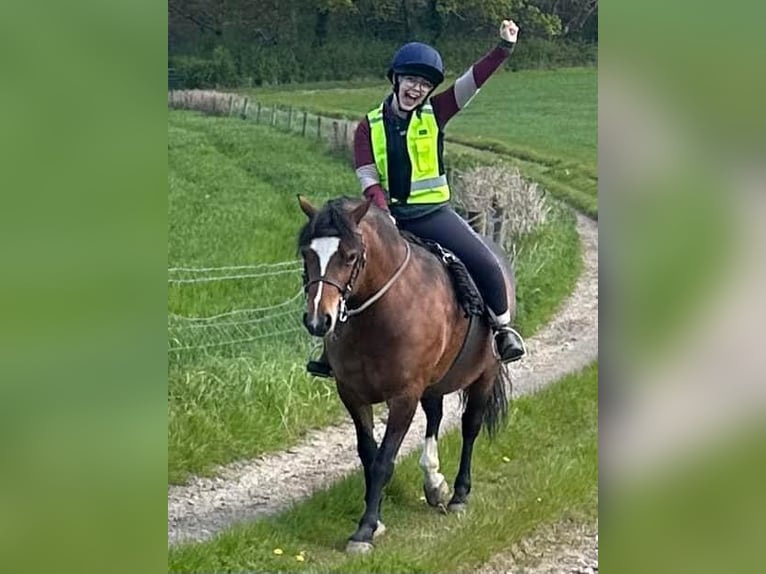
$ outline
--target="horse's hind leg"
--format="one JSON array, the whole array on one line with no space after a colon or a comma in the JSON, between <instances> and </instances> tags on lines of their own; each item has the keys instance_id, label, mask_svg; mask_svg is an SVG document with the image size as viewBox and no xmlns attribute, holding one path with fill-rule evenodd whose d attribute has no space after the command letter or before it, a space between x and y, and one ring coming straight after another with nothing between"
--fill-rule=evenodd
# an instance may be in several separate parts
<instances>
[{"instance_id":1,"label":"horse's hind leg","mask_svg":"<svg viewBox=\"0 0 766 574\"><path fill-rule=\"evenodd\" d=\"M496 373L490 370L489 372L485 371L480 378L467 388L467 402L465 410L462 416L462 436L463 440L459 470L454 485L454 493L448 505L449 510L455 512L461 512L465 510L469 493L471 489L471 465L473 446L476 438L479 434L484 414Z\"/></svg>"},{"instance_id":2,"label":"horse's hind leg","mask_svg":"<svg viewBox=\"0 0 766 574\"><path fill-rule=\"evenodd\" d=\"M437 507L446 505L449 495L449 488L443 474L439 473L438 438L438 432L443 412L443 396L428 398L421 398L421 404L426 416L426 430L423 450L420 460L420 465L424 473L424 491L426 499L429 505Z\"/></svg>"},{"instance_id":3,"label":"horse's hind leg","mask_svg":"<svg viewBox=\"0 0 766 574\"><path fill-rule=\"evenodd\" d=\"M350 538L346 548L347 552L369 552L372 548L372 540L379 523L379 514L382 497L383 489L390 479L394 470L394 460L412 420L418 402L416 398L402 397L389 401L389 413L385 435L370 467L365 499L366 507L357 530Z\"/></svg>"}]
</instances>

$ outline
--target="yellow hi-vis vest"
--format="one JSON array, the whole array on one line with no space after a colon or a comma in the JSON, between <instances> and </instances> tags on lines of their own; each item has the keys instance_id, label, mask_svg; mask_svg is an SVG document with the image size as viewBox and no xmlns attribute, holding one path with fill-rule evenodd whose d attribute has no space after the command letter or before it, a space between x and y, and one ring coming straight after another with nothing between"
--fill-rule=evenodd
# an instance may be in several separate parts
<instances>
[{"instance_id":1,"label":"yellow hi-vis vest","mask_svg":"<svg viewBox=\"0 0 766 574\"><path fill-rule=\"evenodd\" d=\"M439 174L438 141L439 130L431 104L424 104L419 118L417 113L412 113L406 136L406 143L412 170L409 196L406 204L430 204L447 202L450 198L450 191L445 174ZM370 127L372 149L381 184L388 192L388 164L385 127L383 121L383 104L367 114ZM399 200L390 196L390 201L396 204Z\"/></svg>"}]
</instances>

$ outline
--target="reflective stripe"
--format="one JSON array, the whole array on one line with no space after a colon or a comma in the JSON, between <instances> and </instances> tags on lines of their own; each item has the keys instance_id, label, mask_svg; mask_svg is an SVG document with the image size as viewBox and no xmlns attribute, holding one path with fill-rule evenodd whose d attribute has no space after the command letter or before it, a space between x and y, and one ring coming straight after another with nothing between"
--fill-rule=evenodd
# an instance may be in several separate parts
<instances>
[{"instance_id":1,"label":"reflective stripe","mask_svg":"<svg viewBox=\"0 0 766 574\"><path fill-rule=\"evenodd\" d=\"M448 185L447 184L447 180L446 173L437 177L430 178L417 181L411 183L411 191L415 191L429 189Z\"/></svg>"}]
</instances>

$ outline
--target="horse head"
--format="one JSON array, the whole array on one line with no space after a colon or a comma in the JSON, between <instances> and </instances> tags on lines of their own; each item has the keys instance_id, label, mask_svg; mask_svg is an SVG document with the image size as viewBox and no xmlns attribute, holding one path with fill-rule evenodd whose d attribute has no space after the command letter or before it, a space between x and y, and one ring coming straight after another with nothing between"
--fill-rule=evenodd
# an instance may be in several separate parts
<instances>
[{"instance_id":1,"label":"horse head","mask_svg":"<svg viewBox=\"0 0 766 574\"><path fill-rule=\"evenodd\" d=\"M366 244L360 224L370 208L371 202L342 198L330 201L319 210L305 198L299 195L300 207L309 220L299 234L298 248L304 263L304 287L307 303L303 321L310 334L321 337L333 332L338 323L346 320L348 299L353 296L363 274L366 261Z\"/></svg>"}]
</instances>

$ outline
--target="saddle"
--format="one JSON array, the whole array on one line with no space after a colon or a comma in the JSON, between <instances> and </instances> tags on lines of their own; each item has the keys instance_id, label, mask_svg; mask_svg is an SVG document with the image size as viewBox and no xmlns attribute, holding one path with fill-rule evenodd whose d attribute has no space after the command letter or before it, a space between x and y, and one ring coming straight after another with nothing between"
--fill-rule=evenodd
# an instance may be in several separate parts
<instances>
[{"instance_id":1,"label":"saddle","mask_svg":"<svg viewBox=\"0 0 766 574\"><path fill-rule=\"evenodd\" d=\"M459 258L436 242L429 240L425 240L407 231L400 230L400 234L410 243L421 246L439 258L445 266L451 279L458 303L464 311L466 318L484 316L486 308L483 299L468 270Z\"/></svg>"}]
</instances>

